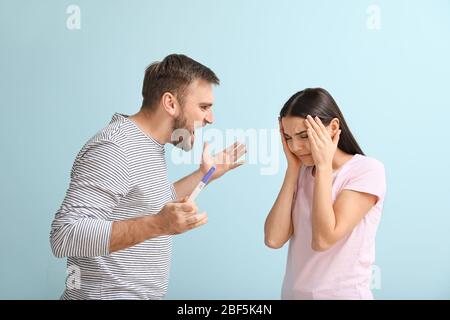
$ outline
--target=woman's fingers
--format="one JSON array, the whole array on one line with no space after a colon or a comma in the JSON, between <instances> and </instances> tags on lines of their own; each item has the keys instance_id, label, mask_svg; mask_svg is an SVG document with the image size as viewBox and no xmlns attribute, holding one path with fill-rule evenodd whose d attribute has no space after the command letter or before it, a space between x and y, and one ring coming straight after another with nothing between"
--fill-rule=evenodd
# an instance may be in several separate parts
<instances>
[{"instance_id":1,"label":"woman's fingers","mask_svg":"<svg viewBox=\"0 0 450 320\"><path fill-rule=\"evenodd\" d=\"M328 132L326 128L322 122L319 117L316 116L315 118L315 122L317 123L319 127L322 132L323 133L327 136L329 136Z\"/></svg>"},{"instance_id":2,"label":"woman's fingers","mask_svg":"<svg viewBox=\"0 0 450 320\"><path fill-rule=\"evenodd\" d=\"M280 134L282 143L284 148L288 147L287 146L287 143L286 138L285 138L283 129L280 126Z\"/></svg>"},{"instance_id":3,"label":"woman's fingers","mask_svg":"<svg viewBox=\"0 0 450 320\"><path fill-rule=\"evenodd\" d=\"M341 132L341 130L338 130L338 131L335 135L332 140L335 145L337 146L338 144Z\"/></svg>"},{"instance_id":4,"label":"woman's fingers","mask_svg":"<svg viewBox=\"0 0 450 320\"><path fill-rule=\"evenodd\" d=\"M311 128L309 128L308 131L308 138L310 142L310 144L313 150L317 152L319 148L319 138L316 132Z\"/></svg>"},{"instance_id":5,"label":"woman's fingers","mask_svg":"<svg viewBox=\"0 0 450 320\"><path fill-rule=\"evenodd\" d=\"M279 120L279 129L282 140L283 141L285 141L284 132L284 128L281 120Z\"/></svg>"},{"instance_id":6,"label":"woman's fingers","mask_svg":"<svg viewBox=\"0 0 450 320\"><path fill-rule=\"evenodd\" d=\"M308 137L311 143L311 141L312 141L316 147L320 146L320 138L317 133L316 130L308 120L306 122Z\"/></svg>"},{"instance_id":7,"label":"woman's fingers","mask_svg":"<svg viewBox=\"0 0 450 320\"><path fill-rule=\"evenodd\" d=\"M324 133L323 133L321 128L318 123L316 119L315 121L309 114L307 117L307 122L317 135L319 137L322 139L322 138L326 138L325 137ZM318 117L315 118L318 119ZM319 120L320 122L320 119Z\"/></svg>"}]
</instances>

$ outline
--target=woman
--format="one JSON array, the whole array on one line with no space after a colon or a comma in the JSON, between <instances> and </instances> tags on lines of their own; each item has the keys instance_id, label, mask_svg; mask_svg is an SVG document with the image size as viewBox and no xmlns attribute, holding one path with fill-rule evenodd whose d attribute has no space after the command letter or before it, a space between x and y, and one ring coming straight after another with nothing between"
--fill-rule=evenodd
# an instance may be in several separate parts
<instances>
[{"instance_id":1,"label":"woman","mask_svg":"<svg viewBox=\"0 0 450 320\"><path fill-rule=\"evenodd\" d=\"M374 299L370 290L372 267L375 256L375 237L381 214L385 195L385 176L383 164L375 159L365 156L349 129L342 114L333 98L325 89L314 88L301 91L292 96L281 109L279 121L282 143L288 164L283 184L276 200L265 222L265 244L272 248L279 248L290 240L286 271L282 292L282 299Z\"/></svg>"}]
</instances>

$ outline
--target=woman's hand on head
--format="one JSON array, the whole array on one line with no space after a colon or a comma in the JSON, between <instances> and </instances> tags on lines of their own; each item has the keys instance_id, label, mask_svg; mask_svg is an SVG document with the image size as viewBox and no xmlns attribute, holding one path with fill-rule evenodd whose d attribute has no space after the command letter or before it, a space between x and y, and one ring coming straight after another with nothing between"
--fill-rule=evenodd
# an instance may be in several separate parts
<instances>
[{"instance_id":1,"label":"woman's hand on head","mask_svg":"<svg viewBox=\"0 0 450 320\"><path fill-rule=\"evenodd\" d=\"M311 152L314 162L315 166L318 168L331 168L333 159L338 145L341 130L338 130L333 137L331 135L318 117L312 118L311 116L307 116L305 123L307 127L308 137L310 144Z\"/></svg>"},{"instance_id":2,"label":"woman's hand on head","mask_svg":"<svg viewBox=\"0 0 450 320\"><path fill-rule=\"evenodd\" d=\"M280 132L283 148L283 150L287 159L288 165L288 170L298 171L302 165L300 158L295 155L295 154L291 152L288 145L284 134L284 130L281 119L280 118L279 123Z\"/></svg>"}]
</instances>

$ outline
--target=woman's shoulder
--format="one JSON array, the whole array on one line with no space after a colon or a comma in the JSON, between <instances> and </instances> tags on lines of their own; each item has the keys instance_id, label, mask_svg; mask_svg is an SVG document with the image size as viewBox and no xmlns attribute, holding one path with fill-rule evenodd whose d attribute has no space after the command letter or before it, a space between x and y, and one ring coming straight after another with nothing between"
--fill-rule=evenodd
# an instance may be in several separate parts
<instances>
[{"instance_id":1,"label":"woman's shoulder","mask_svg":"<svg viewBox=\"0 0 450 320\"><path fill-rule=\"evenodd\" d=\"M384 164L379 160L373 157L359 154L356 154L352 159L349 164L349 167L353 170L360 172L375 171L381 174L384 174L385 168L384 169Z\"/></svg>"},{"instance_id":2,"label":"woman's shoulder","mask_svg":"<svg viewBox=\"0 0 450 320\"><path fill-rule=\"evenodd\" d=\"M341 184L343 189L349 189L367 193L375 194L380 198L384 197L386 190L386 179L384 166L381 161L372 157L356 154L345 168L346 170L341 173L338 178Z\"/></svg>"}]
</instances>

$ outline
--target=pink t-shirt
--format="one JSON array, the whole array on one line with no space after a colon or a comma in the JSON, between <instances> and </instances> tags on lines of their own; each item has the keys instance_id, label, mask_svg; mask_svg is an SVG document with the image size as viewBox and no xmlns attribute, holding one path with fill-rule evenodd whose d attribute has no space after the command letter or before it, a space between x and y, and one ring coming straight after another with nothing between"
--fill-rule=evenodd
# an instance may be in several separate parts
<instances>
[{"instance_id":1,"label":"pink t-shirt","mask_svg":"<svg viewBox=\"0 0 450 320\"><path fill-rule=\"evenodd\" d=\"M312 211L314 179L312 172L312 167L302 167L299 175L296 198L292 214L294 232L290 240L286 270L282 291L282 299L373 299L370 288L372 271L371 269L375 259L375 235L380 220L386 188L384 165L376 159L357 154L348 161L333 174L332 195L333 204L341 190L348 189L376 195L378 199L376 204L350 233L327 250L320 252L312 250L311 246L312 234L311 215Z\"/></svg>"}]
</instances>

